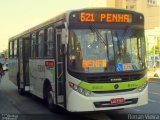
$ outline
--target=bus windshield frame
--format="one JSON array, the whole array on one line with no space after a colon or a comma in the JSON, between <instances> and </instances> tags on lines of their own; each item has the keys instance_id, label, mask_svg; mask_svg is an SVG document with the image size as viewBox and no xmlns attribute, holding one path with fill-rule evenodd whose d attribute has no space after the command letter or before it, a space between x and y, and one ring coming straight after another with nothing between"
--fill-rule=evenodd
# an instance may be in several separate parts
<instances>
[{"instance_id":1,"label":"bus windshield frame","mask_svg":"<svg viewBox=\"0 0 160 120\"><path fill-rule=\"evenodd\" d=\"M68 59L68 70L79 73L114 73L135 72L140 71L145 69L146 68L145 57L146 59L145 46L144 29L142 26L138 25L128 25L124 26L119 25L112 27L107 26L102 28L94 25L88 25L87 27L79 28L78 27L70 28L69 33ZM97 54L95 55L91 54L93 53ZM99 51L96 53L97 49Z\"/></svg>"}]
</instances>

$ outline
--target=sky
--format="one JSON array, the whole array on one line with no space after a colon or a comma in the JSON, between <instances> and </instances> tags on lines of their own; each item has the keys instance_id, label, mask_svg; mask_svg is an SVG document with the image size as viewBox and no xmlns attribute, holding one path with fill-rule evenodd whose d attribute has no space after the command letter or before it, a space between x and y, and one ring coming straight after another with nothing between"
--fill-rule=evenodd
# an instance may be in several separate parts
<instances>
[{"instance_id":1,"label":"sky","mask_svg":"<svg viewBox=\"0 0 160 120\"><path fill-rule=\"evenodd\" d=\"M18 34L45 21L57 15L62 13L67 10L77 9L81 8L90 7L105 7L106 5L106 0L0 0L0 52L2 52L4 50L8 49L8 40L9 38Z\"/></svg>"}]
</instances>

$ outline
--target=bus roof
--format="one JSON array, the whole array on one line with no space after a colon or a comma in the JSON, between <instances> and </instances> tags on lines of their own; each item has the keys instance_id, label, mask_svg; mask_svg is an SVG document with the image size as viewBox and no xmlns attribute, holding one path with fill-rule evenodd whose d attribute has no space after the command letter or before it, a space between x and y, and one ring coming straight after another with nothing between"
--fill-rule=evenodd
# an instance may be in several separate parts
<instances>
[{"instance_id":1,"label":"bus roof","mask_svg":"<svg viewBox=\"0 0 160 120\"><path fill-rule=\"evenodd\" d=\"M66 14L67 13L62 13L64 14L61 14L46 21L40 24L38 24L38 25L31 28L17 35L10 38L9 41L12 40L16 39L29 33L34 31L39 30L39 29L54 23L62 20L65 20Z\"/></svg>"},{"instance_id":2,"label":"bus roof","mask_svg":"<svg viewBox=\"0 0 160 120\"><path fill-rule=\"evenodd\" d=\"M24 36L31 32L33 32L42 28L49 25L60 21L63 20L65 21L71 12L81 11L90 10L107 10L124 11L128 12L127 11L129 12L143 14L141 13L125 9L113 8L100 7L96 8L92 7L91 8L87 8L79 9L69 10L61 14L46 21L42 23L27 30L17 35L10 38L9 41L11 41L18 38L22 36Z\"/></svg>"}]
</instances>

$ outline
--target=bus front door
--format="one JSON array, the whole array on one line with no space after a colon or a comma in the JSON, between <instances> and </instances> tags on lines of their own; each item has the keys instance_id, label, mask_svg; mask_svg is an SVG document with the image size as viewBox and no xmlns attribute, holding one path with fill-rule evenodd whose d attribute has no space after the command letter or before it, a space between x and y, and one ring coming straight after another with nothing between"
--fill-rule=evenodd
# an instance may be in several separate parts
<instances>
[{"instance_id":1,"label":"bus front door","mask_svg":"<svg viewBox=\"0 0 160 120\"><path fill-rule=\"evenodd\" d=\"M61 45L62 37L62 30L57 29L56 32L56 104L60 105L64 107L65 107L65 67L64 69L65 64L64 59L65 59L63 53L61 49L62 43Z\"/></svg>"},{"instance_id":2,"label":"bus front door","mask_svg":"<svg viewBox=\"0 0 160 120\"><path fill-rule=\"evenodd\" d=\"M29 38L21 38L19 41L19 66L18 64L19 68L18 66L19 70L19 78L17 82L18 86L18 90L20 94L24 94L26 92L24 91L29 91L29 70L28 66L29 62L29 47L30 45Z\"/></svg>"}]
</instances>

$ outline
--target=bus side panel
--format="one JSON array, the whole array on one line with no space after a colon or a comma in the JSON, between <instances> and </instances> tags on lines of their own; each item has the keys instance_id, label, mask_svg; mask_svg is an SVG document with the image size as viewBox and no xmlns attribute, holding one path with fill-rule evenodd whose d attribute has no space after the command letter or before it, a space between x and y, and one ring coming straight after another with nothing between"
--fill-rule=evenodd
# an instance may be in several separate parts
<instances>
[{"instance_id":1,"label":"bus side panel","mask_svg":"<svg viewBox=\"0 0 160 120\"><path fill-rule=\"evenodd\" d=\"M46 61L45 59L45 63L47 61L53 61L53 67L49 67L45 66L45 77L48 81L49 80L50 83L52 88L52 91L55 92L55 78L56 74L55 67L55 60L53 59L47 59Z\"/></svg>"},{"instance_id":2,"label":"bus side panel","mask_svg":"<svg viewBox=\"0 0 160 120\"><path fill-rule=\"evenodd\" d=\"M10 58L12 59L9 59L9 66L8 64L9 70L8 68L9 72L9 80L12 81L16 86L17 84L17 80L18 66L18 59L14 58Z\"/></svg>"},{"instance_id":3,"label":"bus side panel","mask_svg":"<svg viewBox=\"0 0 160 120\"><path fill-rule=\"evenodd\" d=\"M46 61L53 61L53 59L30 59L29 62L29 69L30 85L30 92L35 95L43 99L43 87L45 80L49 80L51 85L54 86L55 84L53 80L55 79L55 69L53 68L48 68L45 64Z\"/></svg>"}]
</instances>

